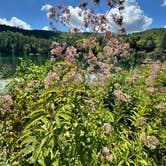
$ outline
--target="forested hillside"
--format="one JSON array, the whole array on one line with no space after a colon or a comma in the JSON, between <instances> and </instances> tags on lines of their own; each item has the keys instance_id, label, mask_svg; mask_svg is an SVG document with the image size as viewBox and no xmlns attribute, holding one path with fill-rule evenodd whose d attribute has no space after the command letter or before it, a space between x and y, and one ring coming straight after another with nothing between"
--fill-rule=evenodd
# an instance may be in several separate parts
<instances>
[{"instance_id":1,"label":"forested hillside","mask_svg":"<svg viewBox=\"0 0 166 166\"><path fill-rule=\"evenodd\" d=\"M137 56L135 56L136 59L141 58L149 57L153 59L158 59L163 61L166 60L166 29L162 28L158 29L154 29L148 30L143 32L135 33L125 36L125 40L130 43L130 47L133 49L133 53Z\"/></svg>"},{"instance_id":2,"label":"forested hillside","mask_svg":"<svg viewBox=\"0 0 166 166\"><path fill-rule=\"evenodd\" d=\"M58 32L39 30L25 30L14 27L7 26L3 25L0 25L0 54L4 55L16 55L41 54L45 54L43 55L49 54L51 42L53 41L57 41L61 43L66 42L67 42L67 45L73 45L80 37L79 35L75 35L74 38L70 38L66 32ZM138 33L128 34L130 35L125 35L124 38L126 42L130 43L131 50L128 59L121 59L121 63L124 64L124 62L130 66L136 65L137 64L141 64L143 60L147 58L147 57L153 59L158 59L162 61L166 60L166 29L162 28L160 29L153 29ZM99 38L100 41L100 45L102 45L102 34ZM84 37L88 35L88 33L84 33L83 35Z\"/></svg>"},{"instance_id":3,"label":"forested hillside","mask_svg":"<svg viewBox=\"0 0 166 166\"><path fill-rule=\"evenodd\" d=\"M50 49L51 42L55 40L61 43L63 42L67 42L68 44L72 44L72 40L70 39L71 40L68 39L69 37L67 33L65 32L58 32L39 30L24 30L19 28L2 25L0 25L0 54L5 55L18 55L37 54L48 54Z\"/></svg>"}]
</instances>

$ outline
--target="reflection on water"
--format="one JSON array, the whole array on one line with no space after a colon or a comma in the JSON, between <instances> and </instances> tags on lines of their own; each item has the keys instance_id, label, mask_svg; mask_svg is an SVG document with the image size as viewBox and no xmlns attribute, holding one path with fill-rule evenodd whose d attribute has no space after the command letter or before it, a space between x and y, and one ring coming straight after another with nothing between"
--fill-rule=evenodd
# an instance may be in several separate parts
<instances>
[{"instance_id":1,"label":"reflection on water","mask_svg":"<svg viewBox=\"0 0 166 166\"><path fill-rule=\"evenodd\" d=\"M6 86L10 81L10 79L0 79L0 92L3 92L4 91Z\"/></svg>"},{"instance_id":2,"label":"reflection on water","mask_svg":"<svg viewBox=\"0 0 166 166\"><path fill-rule=\"evenodd\" d=\"M4 55L0 55L0 69L2 69L2 67L7 65L10 69L11 68L13 73L15 72L16 66L20 65L19 64L19 57L21 57L26 60L28 59L32 60L32 62L39 65L44 64L44 63L48 58L49 60L49 56L47 55L34 55L20 56Z\"/></svg>"}]
</instances>

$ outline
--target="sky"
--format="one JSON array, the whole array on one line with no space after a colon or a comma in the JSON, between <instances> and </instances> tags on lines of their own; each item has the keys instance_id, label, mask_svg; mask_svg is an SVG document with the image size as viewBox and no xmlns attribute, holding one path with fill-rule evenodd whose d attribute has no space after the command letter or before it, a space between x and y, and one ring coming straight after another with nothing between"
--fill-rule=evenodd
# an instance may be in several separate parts
<instances>
[{"instance_id":1,"label":"sky","mask_svg":"<svg viewBox=\"0 0 166 166\"><path fill-rule=\"evenodd\" d=\"M19 27L25 29L37 29L50 30L49 23L50 21L47 15L48 13L48 9L56 4L62 4L69 7L72 13L71 16L70 25L73 27L79 27L82 23L82 18L78 16L78 11L82 10L76 6L81 2L78 0L0 0L0 24L4 24L6 25ZM166 27L166 0L125 0L125 8L122 14L124 18L124 25L126 28L128 33L136 32L141 31L152 28L161 28ZM118 28L114 23L111 17L111 13L117 13L117 9L114 9L108 14L107 18L109 22L111 30L113 31ZM105 0L102 0L101 8L106 9L106 5L104 3ZM58 26L59 30L66 31L66 28L62 27L63 26ZM99 7L96 6L97 12L101 12Z\"/></svg>"}]
</instances>

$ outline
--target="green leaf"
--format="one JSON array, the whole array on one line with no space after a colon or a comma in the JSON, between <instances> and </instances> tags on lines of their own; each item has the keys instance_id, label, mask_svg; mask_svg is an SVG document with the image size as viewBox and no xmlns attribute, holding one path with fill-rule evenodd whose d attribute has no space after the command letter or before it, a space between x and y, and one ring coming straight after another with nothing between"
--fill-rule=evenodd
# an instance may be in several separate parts
<instances>
[{"instance_id":1,"label":"green leaf","mask_svg":"<svg viewBox=\"0 0 166 166\"><path fill-rule=\"evenodd\" d=\"M49 134L47 134L42 140L40 145L39 148L36 148L34 153L33 154L34 160L35 158L35 163L36 163L40 154L42 150L42 148L45 144L48 139L47 135Z\"/></svg>"},{"instance_id":2,"label":"green leaf","mask_svg":"<svg viewBox=\"0 0 166 166\"><path fill-rule=\"evenodd\" d=\"M40 97L42 97L46 95L51 93L55 93L60 94L62 92L62 88L61 90L53 88L46 90L43 92L42 93Z\"/></svg>"},{"instance_id":3,"label":"green leaf","mask_svg":"<svg viewBox=\"0 0 166 166\"><path fill-rule=\"evenodd\" d=\"M66 120L71 120L73 118L69 115L64 113L57 113L56 116L59 117L60 117Z\"/></svg>"},{"instance_id":4,"label":"green leaf","mask_svg":"<svg viewBox=\"0 0 166 166\"><path fill-rule=\"evenodd\" d=\"M27 144L36 143L37 141L36 137L34 136L29 136L31 137L27 137L26 140L25 138L21 144L22 145Z\"/></svg>"},{"instance_id":5,"label":"green leaf","mask_svg":"<svg viewBox=\"0 0 166 166\"><path fill-rule=\"evenodd\" d=\"M25 124L25 126L24 130L31 127L33 125L35 125L35 121L36 122L43 118L44 116L45 118L46 113L44 111L40 111L42 112L39 112L35 115L31 117L29 121Z\"/></svg>"},{"instance_id":6,"label":"green leaf","mask_svg":"<svg viewBox=\"0 0 166 166\"><path fill-rule=\"evenodd\" d=\"M140 158L139 163L141 163L141 165L148 166L148 164L145 160L141 160Z\"/></svg>"},{"instance_id":7,"label":"green leaf","mask_svg":"<svg viewBox=\"0 0 166 166\"><path fill-rule=\"evenodd\" d=\"M122 164L126 161L123 160L119 162L118 166L122 166Z\"/></svg>"}]
</instances>

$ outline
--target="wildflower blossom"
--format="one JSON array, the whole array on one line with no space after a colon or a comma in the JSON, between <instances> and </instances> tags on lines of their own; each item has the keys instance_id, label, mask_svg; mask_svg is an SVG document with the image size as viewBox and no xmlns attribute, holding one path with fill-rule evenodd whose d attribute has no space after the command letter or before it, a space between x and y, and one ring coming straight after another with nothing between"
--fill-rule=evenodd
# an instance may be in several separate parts
<instances>
[{"instance_id":1,"label":"wildflower blossom","mask_svg":"<svg viewBox=\"0 0 166 166\"><path fill-rule=\"evenodd\" d=\"M61 46L57 46L56 48L51 49L51 51L50 51L52 55L57 55L62 54L60 53L64 50L63 49Z\"/></svg>"},{"instance_id":2,"label":"wildflower blossom","mask_svg":"<svg viewBox=\"0 0 166 166\"><path fill-rule=\"evenodd\" d=\"M109 150L108 147L103 147L102 149L102 153L105 154L109 154Z\"/></svg>"},{"instance_id":3,"label":"wildflower blossom","mask_svg":"<svg viewBox=\"0 0 166 166\"><path fill-rule=\"evenodd\" d=\"M11 96L9 95L3 95L5 96L0 96L0 115L4 115L6 112L10 110L13 104L13 101Z\"/></svg>"},{"instance_id":4,"label":"wildflower blossom","mask_svg":"<svg viewBox=\"0 0 166 166\"><path fill-rule=\"evenodd\" d=\"M143 117L142 117L138 119L138 122L139 126L145 126L147 123L146 119Z\"/></svg>"},{"instance_id":5,"label":"wildflower blossom","mask_svg":"<svg viewBox=\"0 0 166 166\"><path fill-rule=\"evenodd\" d=\"M129 95L125 94L120 90L115 90L114 89L113 94L119 101L128 101L131 97Z\"/></svg>"},{"instance_id":6,"label":"wildflower blossom","mask_svg":"<svg viewBox=\"0 0 166 166\"><path fill-rule=\"evenodd\" d=\"M111 47L106 45L103 49L103 53L107 56L109 56L113 54L113 48L111 48Z\"/></svg>"},{"instance_id":7,"label":"wildflower blossom","mask_svg":"<svg viewBox=\"0 0 166 166\"><path fill-rule=\"evenodd\" d=\"M113 155L111 154L110 153L109 149L107 147L103 147L102 150L102 154L101 152L98 156L98 159L102 162L107 162L112 163L113 159Z\"/></svg>"},{"instance_id":8,"label":"wildflower blossom","mask_svg":"<svg viewBox=\"0 0 166 166\"><path fill-rule=\"evenodd\" d=\"M101 153L98 157L99 160L103 162L105 159L105 158Z\"/></svg>"},{"instance_id":9,"label":"wildflower blossom","mask_svg":"<svg viewBox=\"0 0 166 166\"><path fill-rule=\"evenodd\" d=\"M121 67L115 67L115 72L119 72L123 70L122 69Z\"/></svg>"},{"instance_id":10,"label":"wildflower blossom","mask_svg":"<svg viewBox=\"0 0 166 166\"><path fill-rule=\"evenodd\" d=\"M150 87L146 88L146 91L152 93L154 93L156 90L157 89L153 87Z\"/></svg>"},{"instance_id":11,"label":"wildflower blossom","mask_svg":"<svg viewBox=\"0 0 166 166\"><path fill-rule=\"evenodd\" d=\"M104 123L103 128L105 133L107 134L111 131L111 127L110 123Z\"/></svg>"},{"instance_id":12,"label":"wildflower blossom","mask_svg":"<svg viewBox=\"0 0 166 166\"><path fill-rule=\"evenodd\" d=\"M55 73L49 72L46 77L45 80L45 86L47 87L53 83L54 81L58 81L59 80L59 76Z\"/></svg>"},{"instance_id":13,"label":"wildflower blossom","mask_svg":"<svg viewBox=\"0 0 166 166\"><path fill-rule=\"evenodd\" d=\"M32 80L27 84L28 88L38 88L40 83L38 80Z\"/></svg>"},{"instance_id":14,"label":"wildflower blossom","mask_svg":"<svg viewBox=\"0 0 166 166\"><path fill-rule=\"evenodd\" d=\"M90 73L94 71L94 65L90 65L87 69L88 72Z\"/></svg>"},{"instance_id":15,"label":"wildflower blossom","mask_svg":"<svg viewBox=\"0 0 166 166\"><path fill-rule=\"evenodd\" d=\"M74 64L78 63L77 62L77 56L78 58L77 49L75 47L71 46L69 47L67 47L65 54L66 55L65 60L66 60Z\"/></svg>"},{"instance_id":16,"label":"wildflower blossom","mask_svg":"<svg viewBox=\"0 0 166 166\"><path fill-rule=\"evenodd\" d=\"M140 139L142 140L145 145L147 141L146 140L146 133L144 132L143 131L140 135Z\"/></svg>"},{"instance_id":17,"label":"wildflower blossom","mask_svg":"<svg viewBox=\"0 0 166 166\"><path fill-rule=\"evenodd\" d=\"M159 143L158 139L154 136L147 136L147 141L146 146L151 149L155 149Z\"/></svg>"},{"instance_id":18,"label":"wildflower blossom","mask_svg":"<svg viewBox=\"0 0 166 166\"><path fill-rule=\"evenodd\" d=\"M155 149L159 143L158 139L154 136L145 136L147 135L143 132L144 133L141 133L140 137L143 142L145 146L151 149Z\"/></svg>"},{"instance_id":19,"label":"wildflower blossom","mask_svg":"<svg viewBox=\"0 0 166 166\"><path fill-rule=\"evenodd\" d=\"M113 155L112 154L108 154L110 155L106 156L106 160L110 163L112 163L113 159Z\"/></svg>"},{"instance_id":20,"label":"wildflower blossom","mask_svg":"<svg viewBox=\"0 0 166 166\"><path fill-rule=\"evenodd\" d=\"M126 77L125 82L131 84L135 83L134 82L133 78L131 77Z\"/></svg>"},{"instance_id":21,"label":"wildflower blossom","mask_svg":"<svg viewBox=\"0 0 166 166\"><path fill-rule=\"evenodd\" d=\"M161 110L166 111L166 104L164 103L159 103L156 107L156 108Z\"/></svg>"},{"instance_id":22,"label":"wildflower blossom","mask_svg":"<svg viewBox=\"0 0 166 166\"><path fill-rule=\"evenodd\" d=\"M9 95L5 95L0 97L0 102L2 105L3 109L9 110L13 104L13 101L11 96Z\"/></svg>"},{"instance_id":23,"label":"wildflower blossom","mask_svg":"<svg viewBox=\"0 0 166 166\"><path fill-rule=\"evenodd\" d=\"M110 69L112 67L108 64L102 62L98 62L98 67L99 65L100 69L106 78L109 78L110 74Z\"/></svg>"},{"instance_id":24,"label":"wildflower blossom","mask_svg":"<svg viewBox=\"0 0 166 166\"><path fill-rule=\"evenodd\" d=\"M159 92L164 93L166 93L166 87L159 87L158 91L159 89Z\"/></svg>"}]
</instances>

